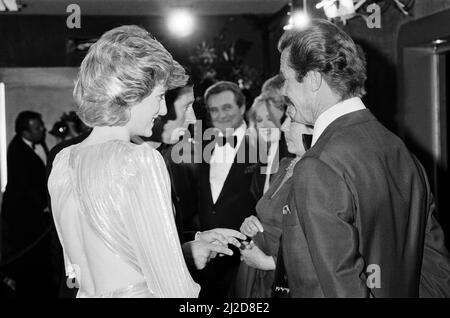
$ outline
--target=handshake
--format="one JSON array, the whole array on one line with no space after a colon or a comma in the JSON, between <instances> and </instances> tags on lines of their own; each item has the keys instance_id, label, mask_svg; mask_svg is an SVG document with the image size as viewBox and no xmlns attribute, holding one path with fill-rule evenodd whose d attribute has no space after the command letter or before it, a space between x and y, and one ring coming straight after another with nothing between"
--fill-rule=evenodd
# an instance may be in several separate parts
<instances>
[{"instance_id":1,"label":"handshake","mask_svg":"<svg viewBox=\"0 0 450 318\"><path fill-rule=\"evenodd\" d=\"M187 242L182 245L183 252L188 265L194 265L196 269L200 270L204 268L210 260L216 257L217 255L222 256L226 255L230 256L233 255L233 251L228 246L229 243L239 248L245 248L242 242L247 240L247 236L235 230L223 228L216 228L211 230L196 233L195 240Z\"/></svg>"},{"instance_id":2,"label":"handshake","mask_svg":"<svg viewBox=\"0 0 450 318\"><path fill-rule=\"evenodd\" d=\"M228 244L232 244L240 249L241 257L241 261L244 261L249 266L263 270L275 270L275 262L273 257L264 253L251 239L259 232L264 232L263 226L256 216L250 216L244 220L240 228L240 232L235 230L223 228L217 228L202 232L196 232L195 240L183 244L183 250L187 263L191 265L195 265L195 268L200 270L204 268L210 260L218 256L233 255L233 251L228 248Z\"/></svg>"}]
</instances>

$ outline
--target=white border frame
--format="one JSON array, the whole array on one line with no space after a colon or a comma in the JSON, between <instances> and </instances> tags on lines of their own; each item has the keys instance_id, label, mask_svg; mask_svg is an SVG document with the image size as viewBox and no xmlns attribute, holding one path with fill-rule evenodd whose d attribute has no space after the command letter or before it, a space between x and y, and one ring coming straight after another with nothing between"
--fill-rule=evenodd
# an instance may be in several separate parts
<instances>
[{"instance_id":1,"label":"white border frame","mask_svg":"<svg viewBox=\"0 0 450 318\"><path fill-rule=\"evenodd\" d=\"M6 109L5 88L5 84L0 82L0 183L0 192L4 192L6 187L7 181L7 154L6 133Z\"/></svg>"}]
</instances>

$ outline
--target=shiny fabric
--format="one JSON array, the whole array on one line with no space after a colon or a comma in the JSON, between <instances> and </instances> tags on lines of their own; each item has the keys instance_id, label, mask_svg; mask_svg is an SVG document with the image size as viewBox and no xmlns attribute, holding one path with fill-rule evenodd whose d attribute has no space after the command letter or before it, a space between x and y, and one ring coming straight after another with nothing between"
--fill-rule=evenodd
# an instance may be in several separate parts
<instances>
[{"instance_id":1,"label":"shiny fabric","mask_svg":"<svg viewBox=\"0 0 450 318\"><path fill-rule=\"evenodd\" d=\"M153 296L150 290L149 290L145 281L135 284L130 285L126 287L115 290L111 292L104 293L97 295L91 295L82 292L78 293L77 298L152 298Z\"/></svg>"},{"instance_id":2,"label":"shiny fabric","mask_svg":"<svg viewBox=\"0 0 450 318\"><path fill-rule=\"evenodd\" d=\"M255 243L265 254L273 257L276 263L281 233L282 221L282 212L283 206L287 204L287 199L292 182L289 176L287 176L287 169L291 162L297 161L297 158L285 158L280 161L278 172L274 177L268 190L259 201L256 207L257 216L264 228L264 232L259 232L253 239ZM239 268L234 289L234 297L241 298L270 298L271 294L271 289L274 278L274 270L268 271L260 270L249 266L242 261Z\"/></svg>"},{"instance_id":3,"label":"shiny fabric","mask_svg":"<svg viewBox=\"0 0 450 318\"><path fill-rule=\"evenodd\" d=\"M143 277L146 283L146 291L140 283L134 288L123 287L105 294L110 296L131 297L136 295L152 297L198 297L199 287L192 279L185 264L175 225L170 194L170 183L168 173L161 155L147 144L137 145L122 141L110 141L101 144L85 146L75 145L62 150L55 159L48 183L55 223L64 252L66 268L69 277L80 278L80 274L72 264L84 263L70 258L82 255L100 255L101 250L95 250L99 245L89 244L90 238L84 235L86 227L90 227L103 245L100 249L108 249ZM64 232L68 233L79 228L75 239L86 243L80 247L64 240ZM85 293L81 279L78 297L100 297L106 293ZM91 276L90 267L78 268L84 278ZM114 265L105 263L105 267Z\"/></svg>"}]
</instances>

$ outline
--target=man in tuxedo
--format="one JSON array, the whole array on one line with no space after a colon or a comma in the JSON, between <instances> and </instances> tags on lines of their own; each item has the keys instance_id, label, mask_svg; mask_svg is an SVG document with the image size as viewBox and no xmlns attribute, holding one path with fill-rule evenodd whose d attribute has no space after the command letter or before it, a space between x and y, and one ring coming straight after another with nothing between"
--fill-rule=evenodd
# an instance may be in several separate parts
<instances>
[{"instance_id":1,"label":"man in tuxedo","mask_svg":"<svg viewBox=\"0 0 450 318\"><path fill-rule=\"evenodd\" d=\"M366 62L349 35L327 20L313 20L306 28L287 31L280 40L278 45L281 56L280 70L285 82L284 93L288 100L288 116L294 121L314 126L312 146L295 167L292 188L288 204L283 210L282 256L291 297L411 297L450 296L450 270L449 255L444 246L443 233L435 217L435 206L424 169L400 139L384 127L361 102L366 78Z\"/></svg>"},{"instance_id":2,"label":"man in tuxedo","mask_svg":"<svg viewBox=\"0 0 450 318\"><path fill-rule=\"evenodd\" d=\"M193 152L196 148L189 129L191 125L196 123L196 117L192 106L195 100L194 95L193 82L190 77L186 86L173 89L166 92L165 97L167 109L167 114L157 118L152 129L152 135L148 138L143 138L161 153L163 157L167 167L171 181L171 192L175 215L175 220L178 232L181 242L192 240L198 227L194 219L197 209L197 196L196 189L191 185L196 183L196 170L200 164L194 162Z\"/></svg>"},{"instance_id":3,"label":"man in tuxedo","mask_svg":"<svg viewBox=\"0 0 450 318\"><path fill-rule=\"evenodd\" d=\"M199 188L199 207L198 214L201 230L208 230L216 228L226 228L238 230L245 218L255 213L256 200L251 194L250 189L253 173L258 166L257 160L246 135L246 124L243 118L245 111L245 97L237 85L233 83L222 81L213 85L206 90L204 98L216 135L212 142L206 142L206 146L203 152L204 160L199 170L198 184ZM233 257L213 259L202 272L200 297L226 297L234 280L240 260L239 253L236 249ZM205 139L209 138L205 133Z\"/></svg>"},{"instance_id":4,"label":"man in tuxedo","mask_svg":"<svg viewBox=\"0 0 450 318\"><path fill-rule=\"evenodd\" d=\"M9 145L7 155L7 163L8 181L3 199L1 212L3 242L2 246L3 262L5 269L6 275L14 280L16 284L16 293L18 297L40 297L49 295L51 282L50 277L49 231L50 227L50 219L46 197L46 188L45 165L43 161L36 151L36 146L44 143L46 131L40 114L32 111L24 111L19 114L15 123L15 130L16 134Z\"/></svg>"}]
</instances>

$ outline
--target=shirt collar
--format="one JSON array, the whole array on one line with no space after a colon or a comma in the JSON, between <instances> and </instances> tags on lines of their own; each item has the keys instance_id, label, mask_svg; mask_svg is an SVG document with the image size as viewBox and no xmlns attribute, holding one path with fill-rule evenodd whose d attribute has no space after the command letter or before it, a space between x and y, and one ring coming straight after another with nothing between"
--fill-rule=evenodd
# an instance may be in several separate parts
<instances>
[{"instance_id":1,"label":"shirt collar","mask_svg":"<svg viewBox=\"0 0 450 318\"><path fill-rule=\"evenodd\" d=\"M235 129L232 135L237 137L237 141L235 149L239 149L238 148L245 135L247 129L247 125L245 121L243 121L243 123L239 127ZM223 135L223 134L220 130L218 135L222 137ZM218 147L218 144L216 143L215 147Z\"/></svg>"},{"instance_id":2,"label":"shirt collar","mask_svg":"<svg viewBox=\"0 0 450 318\"><path fill-rule=\"evenodd\" d=\"M314 125L313 137L312 140L311 147L315 144L321 135L330 124L337 119L347 114L355 111L362 110L366 108L362 101L359 97L354 97L338 103L325 111L318 117Z\"/></svg>"},{"instance_id":3,"label":"shirt collar","mask_svg":"<svg viewBox=\"0 0 450 318\"><path fill-rule=\"evenodd\" d=\"M32 149L34 150L32 142L23 137L21 137L24 142Z\"/></svg>"},{"instance_id":4,"label":"shirt collar","mask_svg":"<svg viewBox=\"0 0 450 318\"><path fill-rule=\"evenodd\" d=\"M243 120L242 124L239 127L235 129L232 135L235 136L239 137L244 135L246 131L247 127L246 122ZM218 136L224 136L222 132L222 131L219 130Z\"/></svg>"}]
</instances>

